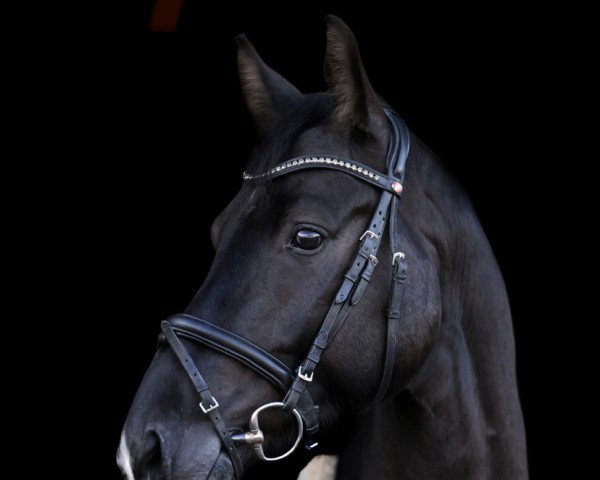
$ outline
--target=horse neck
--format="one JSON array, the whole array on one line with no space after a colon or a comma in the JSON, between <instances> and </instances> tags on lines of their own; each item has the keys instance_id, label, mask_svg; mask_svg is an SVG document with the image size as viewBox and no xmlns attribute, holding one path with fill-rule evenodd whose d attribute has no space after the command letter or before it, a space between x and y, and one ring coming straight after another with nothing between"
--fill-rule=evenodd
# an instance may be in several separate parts
<instances>
[{"instance_id":1,"label":"horse neck","mask_svg":"<svg viewBox=\"0 0 600 480\"><path fill-rule=\"evenodd\" d=\"M503 279L490 246L467 195L448 174L437 175L438 183L431 186L430 197L445 219L445 230L438 233L442 239L439 264L442 311L439 331L431 354L411 384L409 390L427 414L431 430L425 429L420 432L431 432L432 437L451 439L445 449L464 459L469 468L478 470L477 478L522 478L526 475L525 438L516 381L514 341L510 308ZM440 162L431 155L424 155L424 160L430 169L442 169Z\"/></svg>"},{"instance_id":2,"label":"horse neck","mask_svg":"<svg viewBox=\"0 0 600 480\"><path fill-rule=\"evenodd\" d=\"M340 461L340 471L362 472L349 478L380 478L513 479L522 480L527 478L525 437L516 381L514 343L509 305L502 277L489 244L466 194L430 151L415 138L407 172L407 189L417 189L412 199L407 195L400 206L410 216L404 219L421 235L421 243L433 246L440 292L438 311L439 326L431 352L406 389L358 420L358 427ZM384 459L375 466L367 458L380 458L382 451ZM374 443L365 447L364 438L376 438Z\"/></svg>"}]
</instances>

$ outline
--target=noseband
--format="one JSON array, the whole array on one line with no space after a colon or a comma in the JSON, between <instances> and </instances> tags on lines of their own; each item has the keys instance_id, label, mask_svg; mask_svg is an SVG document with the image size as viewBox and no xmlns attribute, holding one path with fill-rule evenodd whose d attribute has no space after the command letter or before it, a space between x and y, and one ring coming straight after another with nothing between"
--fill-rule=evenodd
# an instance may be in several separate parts
<instances>
[{"instance_id":1,"label":"noseband","mask_svg":"<svg viewBox=\"0 0 600 480\"><path fill-rule=\"evenodd\" d=\"M270 354L246 339L199 318L186 314L178 314L161 323L161 340L167 341L192 382L200 398L199 407L210 419L231 459L238 479L242 477L243 467L237 444L253 445L256 454L262 461L276 461L289 456L298 446L304 435L306 448L310 450L318 444L314 440L319 428L319 407L314 403L306 386L314 380L314 373L322 354L344 323L352 307L358 303L368 284L378 260L377 255L388 219L393 269L387 316L387 335L384 368L373 404L380 402L388 390L394 365L396 333L407 270L405 255L399 251L396 231L397 217L397 204L402 192L406 161L410 146L409 130L400 117L388 107L384 109L393 129L387 155L387 175L355 161L334 156L308 156L291 159L263 173L253 175L244 173L244 181L259 181L265 179L275 179L288 174L307 169L331 169L346 173L382 190L381 197L366 231L360 238L360 247L344 278L332 304L304 360L294 371ZM269 403L254 410L249 423L250 430L245 433L227 428L219 412L219 404L207 385L180 338L186 339L211 348L240 362L260 374L275 385L284 395L282 402ZM296 420L298 432L294 445L285 453L276 457L267 457L263 450L264 436L259 425L259 413L270 408L278 408L291 413Z\"/></svg>"}]
</instances>

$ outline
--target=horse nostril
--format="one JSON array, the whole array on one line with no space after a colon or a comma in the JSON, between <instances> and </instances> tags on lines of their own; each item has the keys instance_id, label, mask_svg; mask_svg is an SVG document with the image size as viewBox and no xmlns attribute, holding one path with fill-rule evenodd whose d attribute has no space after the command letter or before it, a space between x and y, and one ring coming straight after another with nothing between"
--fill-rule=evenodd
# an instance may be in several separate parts
<instances>
[{"instance_id":1,"label":"horse nostril","mask_svg":"<svg viewBox=\"0 0 600 480\"><path fill-rule=\"evenodd\" d=\"M143 448L143 453L141 458L143 463L149 466L154 465L159 466L162 462L162 451L160 439L158 435L155 431L150 431L145 440L145 444Z\"/></svg>"},{"instance_id":2,"label":"horse nostril","mask_svg":"<svg viewBox=\"0 0 600 480\"><path fill-rule=\"evenodd\" d=\"M150 473L150 478L154 478L154 475L160 475L161 478L169 475L169 467L168 460L165 454L164 441L158 432L154 430L149 430L145 436L144 441L138 462L138 471L143 472L142 477L143 478Z\"/></svg>"}]
</instances>

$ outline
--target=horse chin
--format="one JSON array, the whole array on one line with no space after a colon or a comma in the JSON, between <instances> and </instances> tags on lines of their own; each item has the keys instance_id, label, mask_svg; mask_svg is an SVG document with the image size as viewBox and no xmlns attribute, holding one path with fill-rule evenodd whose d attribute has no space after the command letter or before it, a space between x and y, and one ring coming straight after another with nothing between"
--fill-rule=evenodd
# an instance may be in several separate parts
<instances>
[{"instance_id":1,"label":"horse chin","mask_svg":"<svg viewBox=\"0 0 600 480\"><path fill-rule=\"evenodd\" d=\"M213 466L208 475L207 480L231 480L235 479L235 476L233 466L229 457L225 451L221 450Z\"/></svg>"}]
</instances>

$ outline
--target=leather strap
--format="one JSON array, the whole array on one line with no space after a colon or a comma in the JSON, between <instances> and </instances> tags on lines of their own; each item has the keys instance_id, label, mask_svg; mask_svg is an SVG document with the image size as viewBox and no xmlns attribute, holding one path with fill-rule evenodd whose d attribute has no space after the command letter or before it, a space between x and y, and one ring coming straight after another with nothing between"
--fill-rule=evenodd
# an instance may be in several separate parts
<instances>
[{"instance_id":1,"label":"leather strap","mask_svg":"<svg viewBox=\"0 0 600 480\"><path fill-rule=\"evenodd\" d=\"M242 363L257 372L276 386L282 393L286 393L293 383L295 376L294 372L282 362L253 343L244 338L197 317L187 314L177 314L166 319L178 337L194 341L226 355ZM316 434L319 428L318 409L308 391L304 390L295 408L301 416L308 434Z\"/></svg>"},{"instance_id":2,"label":"leather strap","mask_svg":"<svg viewBox=\"0 0 600 480\"><path fill-rule=\"evenodd\" d=\"M400 320L400 310L407 274L407 268L406 256L399 251L398 228L398 197L392 197L390 208L390 217L389 236L393 257L392 261L393 267L390 296L387 317L387 329L383 371L377 393L371 405L374 406L385 398L390 384L394 366L398 324ZM400 117L390 108L386 108L385 112L390 122L392 129L392 140L388 153L388 158L393 158L397 160L388 164L388 175L395 175L403 185L404 181L406 163L410 149L410 132Z\"/></svg>"},{"instance_id":3,"label":"leather strap","mask_svg":"<svg viewBox=\"0 0 600 480\"><path fill-rule=\"evenodd\" d=\"M243 465L239 453L221 416L218 408L219 404L210 392L209 388L199 371L184 345L181 342L167 321L161 321L161 328L164 335L180 363L185 370L201 400L199 405L203 412L208 415L225 448L226 448L231 459L235 470L236 478L240 479L243 473Z\"/></svg>"},{"instance_id":4,"label":"leather strap","mask_svg":"<svg viewBox=\"0 0 600 480\"><path fill-rule=\"evenodd\" d=\"M378 391L372 403L374 405L382 401L387 393L390 384L394 366L396 342L396 333L398 329L398 324L400 320L400 309L403 297L405 283L407 276L407 267L405 257L397 259L394 263L388 311L387 312L388 325L384 359L384 369L382 374Z\"/></svg>"},{"instance_id":5,"label":"leather strap","mask_svg":"<svg viewBox=\"0 0 600 480\"><path fill-rule=\"evenodd\" d=\"M386 224L387 217L390 216L390 242L393 254L397 252L397 201L403 190L379 187L384 189L375 213L369 225L369 231L363 237L362 243L357 255L346 274L342 284L316 338L313 343L305 360L299 368L297 377L284 399L284 410L291 410L296 406L307 385L311 381L322 354L346 319L352 306L358 303L368 284L378 260L376 256ZM396 332L400 315L400 306L407 270L405 256L403 255L393 262L394 267L387 319L387 330L383 372L375 402L379 401L386 395L391 379L395 357ZM388 177L377 173L375 178L384 179L388 187L397 184L403 185L405 165L410 145L409 131L399 117L390 109L385 108L385 112L389 119L392 129L391 141L388 150ZM306 167L294 159L291 165L286 164L286 171L269 172L272 178ZM348 169L346 164L342 167L318 161L315 165L325 168L344 169L355 176L354 169Z\"/></svg>"},{"instance_id":6,"label":"leather strap","mask_svg":"<svg viewBox=\"0 0 600 480\"><path fill-rule=\"evenodd\" d=\"M177 314L168 318L168 322L179 337L188 339L209 347L238 361L257 372L271 382L281 391L287 391L294 378L294 372L279 360L253 343L235 334L197 317L187 314Z\"/></svg>"},{"instance_id":7,"label":"leather strap","mask_svg":"<svg viewBox=\"0 0 600 480\"><path fill-rule=\"evenodd\" d=\"M311 169L323 169L336 170L353 176L380 189L399 196L402 191L397 188L398 178L379 172L368 166L359 162L339 156L321 156L310 156L296 157L280 164L265 172L255 174L243 173L243 180L248 181L259 182L267 180L272 180L280 177L300 170Z\"/></svg>"},{"instance_id":8,"label":"leather strap","mask_svg":"<svg viewBox=\"0 0 600 480\"><path fill-rule=\"evenodd\" d=\"M298 375L283 401L285 405L282 409L290 411L295 408L308 383L312 380L316 367L320 361L322 352L326 349L347 318L351 308L358 303L370 280L374 269L378 262L377 254L385 228L389 212L390 202L393 196L388 192L383 192L374 214L368 226L369 230L363 234L358 252L345 275L341 286L319 332L315 338L306 358L299 369Z\"/></svg>"}]
</instances>

